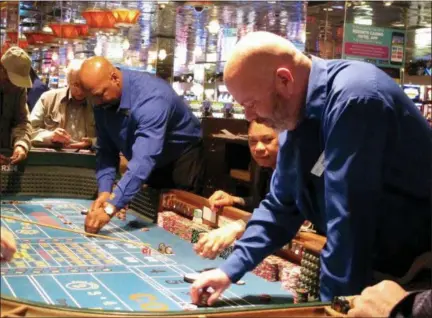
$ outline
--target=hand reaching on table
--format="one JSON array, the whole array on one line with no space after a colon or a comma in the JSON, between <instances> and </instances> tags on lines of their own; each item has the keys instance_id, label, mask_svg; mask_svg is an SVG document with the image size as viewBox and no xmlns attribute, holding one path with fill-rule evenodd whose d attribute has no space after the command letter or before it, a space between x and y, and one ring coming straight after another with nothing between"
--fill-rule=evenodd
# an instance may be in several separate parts
<instances>
[{"instance_id":1,"label":"hand reaching on table","mask_svg":"<svg viewBox=\"0 0 432 318\"><path fill-rule=\"evenodd\" d=\"M233 222L210 232L204 234L194 246L194 249L197 254L204 258L214 259L217 255L230 245L244 232L245 228L245 223L242 221L236 221L238 222Z\"/></svg>"},{"instance_id":2,"label":"hand reaching on table","mask_svg":"<svg viewBox=\"0 0 432 318\"><path fill-rule=\"evenodd\" d=\"M348 313L348 317L388 317L390 314L394 306L399 303L402 299L408 295L408 293L396 283L391 281L383 281L378 284L364 289L360 296L356 296L353 301L353 308Z\"/></svg>"},{"instance_id":3,"label":"hand reaching on table","mask_svg":"<svg viewBox=\"0 0 432 318\"><path fill-rule=\"evenodd\" d=\"M99 208L90 210L86 217L85 222L85 232L89 233L96 234L107 224L110 222L111 218L105 211L102 206Z\"/></svg>"},{"instance_id":4,"label":"hand reaching on table","mask_svg":"<svg viewBox=\"0 0 432 318\"><path fill-rule=\"evenodd\" d=\"M16 244L13 235L9 231L2 227L1 227L0 231L1 233L1 237L0 244L1 248L0 257L0 261L2 262L6 261L7 262L11 260L16 251Z\"/></svg>"},{"instance_id":5,"label":"hand reaching on table","mask_svg":"<svg viewBox=\"0 0 432 318\"><path fill-rule=\"evenodd\" d=\"M239 197L233 196L223 191L219 190L214 192L212 196L208 199L210 206L211 210L216 212L219 209L225 206L232 206L235 204L244 205L244 201L243 199Z\"/></svg>"},{"instance_id":6,"label":"hand reaching on table","mask_svg":"<svg viewBox=\"0 0 432 318\"><path fill-rule=\"evenodd\" d=\"M224 291L230 286L231 282L228 276L224 272L219 269L212 270L201 273L192 285L191 290L191 295L192 303L199 304L202 292L208 288L211 287L214 291L211 295L208 300L207 305L212 306Z\"/></svg>"},{"instance_id":7,"label":"hand reaching on table","mask_svg":"<svg viewBox=\"0 0 432 318\"><path fill-rule=\"evenodd\" d=\"M54 143L59 143L64 145L68 145L70 143L71 139L71 137L69 133L64 129L60 128L56 128L52 133L51 137L51 141Z\"/></svg>"},{"instance_id":8,"label":"hand reaching on table","mask_svg":"<svg viewBox=\"0 0 432 318\"><path fill-rule=\"evenodd\" d=\"M76 149L87 149L91 148L92 144L92 140L91 138L83 137L80 142L78 142L72 143L67 146L67 148Z\"/></svg>"},{"instance_id":9,"label":"hand reaching on table","mask_svg":"<svg viewBox=\"0 0 432 318\"><path fill-rule=\"evenodd\" d=\"M25 160L27 156L27 152L23 147L18 145L18 146L15 147L11 157L10 158L10 163L12 164L16 164L20 162L21 161Z\"/></svg>"}]
</instances>

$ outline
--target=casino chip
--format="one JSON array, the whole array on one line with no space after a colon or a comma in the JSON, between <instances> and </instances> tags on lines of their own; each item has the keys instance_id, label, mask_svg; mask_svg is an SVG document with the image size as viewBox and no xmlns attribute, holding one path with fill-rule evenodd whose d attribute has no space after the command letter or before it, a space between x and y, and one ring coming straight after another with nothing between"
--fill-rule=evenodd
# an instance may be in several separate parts
<instances>
[{"instance_id":1,"label":"casino chip","mask_svg":"<svg viewBox=\"0 0 432 318\"><path fill-rule=\"evenodd\" d=\"M81 215L87 215L89 211L88 209L82 209L81 211Z\"/></svg>"},{"instance_id":2,"label":"casino chip","mask_svg":"<svg viewBox=\"0 0 432 318\"><path fill-rule=\"evenodd\" d=\"M181 307L186 311L198 310L196 309L199 307L194 304L185 304Z\"/></svg>"},{"instance_id":3,"label":"casino chip","mask_svg":"<svg viewBox=\"0 0 432 318\"><path fill-rule=\"evenodd\" d=\"M191 284L195 282L195 281L199 275L199 273L191 273L189 274L185 274L184 277L184 281L188 283L192 283Z\"/></svg>"},{"instance_id":4,"label":"casino chip","mask_svg":"<svg viewBox=\"0 0 432 318\"><path fill-rule=\"evenodd\" d=\"M151 229L144 227L140 229L140 231L145 232L149 231Z\"/></svg>"},{"instance_id":5,"label":"casino chip","mask_svg":"<svg viewBox=\"0 0 432 318\"><path fill-rule=\"evenodd\" d=\"M239 282L238 280L236 284L239 285L245 285L246 284L245 281L241 280L239 280Z\"/></svg>"},{"instance_id":6,"label":"casino chip","mask_svg":"<svg viewBox=\"0 0 432 318\"><path fill-rule=\"evenodd\" d=\"M201 293L200 297L198 307L208 307L208 300L212 294L205 290Z\"/></svg>"},{"instance_id":7,"label":"casino chip","mask_svg":"<svg viewBox=\"0 0 432 318\"><path fill-rule=\"evenodd\" d=\"M166 246L164 252L164 253L169 255L173 254L173 250L171 246Z\"/></svg>"},{"instance_id":8,"label":"casino chip","mask_svg":"<svg viewBox=\"0 0 432 318\"><path fill-rule=\"evenodd\" d=\"M158 251L162 253L164 253L165 249L165 247L166 247L164 243L160 243L158 247Z\"/></svg>"}]
</instances>

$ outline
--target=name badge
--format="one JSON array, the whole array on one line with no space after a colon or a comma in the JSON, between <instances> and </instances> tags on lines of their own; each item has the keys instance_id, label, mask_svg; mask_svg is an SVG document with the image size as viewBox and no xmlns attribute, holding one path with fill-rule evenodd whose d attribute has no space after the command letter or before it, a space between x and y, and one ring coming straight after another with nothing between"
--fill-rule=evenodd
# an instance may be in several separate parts
<instances>
[{"instance_id":1,"label":"name badge","mask_svg":"<svg viewBox=\"0 0 432 318\"><path fill-rule=\"evenodd\" d=\"M312 174L316 176L321 177L323 173L325 168L324 165L324 152L322 152L322 153L313 167L311 171Z\"/></svg>"}]
</instances>

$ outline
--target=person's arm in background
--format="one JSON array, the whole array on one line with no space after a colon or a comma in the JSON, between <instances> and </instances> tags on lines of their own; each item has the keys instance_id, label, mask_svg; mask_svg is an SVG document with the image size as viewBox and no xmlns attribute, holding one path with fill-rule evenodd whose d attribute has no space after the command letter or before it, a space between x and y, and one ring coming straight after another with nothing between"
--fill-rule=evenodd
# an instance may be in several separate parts
<instances>
[{"instance_id":1,"label":"person's arm in background","mask_svg":"<svg viewBox=\"0 0 432 318\"><path fill-rule=\"evenodd\" d=\"M364 98L352 98L336 105L329 111L329 115L324 122L324 141L326 145L325 152L324 171L327 235L327 242L321 254L321 300L328 301L335 296L353 295L358 294L372 280L372 262L377 218L379 214L382 185L383 156L387 135L387 127L388 123L382 101L369 97Z\"/></svg>"},{"instance_id":2,"label":"person's arm in background","mask_svg":"<svg viewBox=\"0 0 432 318\"><path fill-rule=\"evenodd\" d=\"M47 108L46 103L45 94L43 94L38 100L32 110L30 117L31 125L33 129L32 136L32 143L36 146L44 146L42 145L52 146L52 142L51 140L53 136L53 131L45 129L45 123L44 119L46 115L46 110Z\"/></svg>"},{"instance_id":3,"label":"person's arm in background","mask_svg":"<svg viewBox=\"0 0 432 318\"><path fill-rule=\"evenodd\" d=\"M25 159L27 154L31 147L31 139L32 129L29 118L29 113L27 103L27 94L25 89L20 90L19 103L16 108L14 120L16 124L12 130L12 142L14 149L13 154L11 158L13 164Z\"/></svg>"},{"instance_id":4,"label":"person's arm in background","mask_svg":"<svg viewBox=\"0 0 432 318\"><path fill-rule=\"evenodd\" d=\"M255 267L267 256L277 249L281 247L295 236L304 218L298 209L287 188L286 180L282 177L279 163L271 182L270 192L261 203L258 208L254 210L251 218L247 224L245 232L235 245L232 253L220 268L229 278L231 282L236 282L247 272L251 270Z\"/></svg>"},{"instance_id":5,"label":"person's arm in background","mask_svg":"<svg viewBox=\"0 0 432 318\"><path fill-rule=\"evenodd\" d=\"M116 178L116 174L119 161L119 151L111 141L108 134L107 129L104 124L104 110L100 109L94 110L94 116L97 134L96 155L96 179L97 179L99 195L105 193L108 197L111 192Z\"/></svg>"},{"instance_id":6,"label":"person's arm in background","mask_svg":"<svg viewBox=\"0 0 432 318\"><path fill-rule=\"evenodd\" d=\"M172 102L161 96L159 97L152 97L144 101L146 107L138 107L137 112L138 125L135 133L136 137L135 143L132 147L132 157L127 166L127 170L118 183L113 192L113 199L106 202L115 206L118 210L124 208L140 190L142 185L150 175L156 164L157 159L162 153L165 141L166 131L170 114L169 104Z\"/></svg>"}]
</instances>

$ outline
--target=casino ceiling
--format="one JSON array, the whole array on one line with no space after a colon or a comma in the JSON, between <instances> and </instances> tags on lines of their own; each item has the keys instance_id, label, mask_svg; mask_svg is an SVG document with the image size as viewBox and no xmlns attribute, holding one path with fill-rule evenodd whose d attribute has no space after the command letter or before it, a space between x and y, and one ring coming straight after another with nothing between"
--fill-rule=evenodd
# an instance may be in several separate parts
<instances>
[{"instance_id":1,"label":"casino ceiling","mask_svg":"<svg viewBox=\"0 0 432 318\"><path fill-rule=\"evenodd\" d=\"M218 43L219 39L212 30L222 29L226 32L236 32L241 34L253 30L266 30L280 34L292 40L296 46L309 52L328 58L340 58L340 52L333 47L340 45L343 35L343 25L344 21L383 27L398 28L408 31L407 60L430 56L431 46L430 34L431 24L431 3L426 1L290 1L73 1L20 1L20 24L23 30L35 30L54 20L84 22L81 12L89 8L103 8L112 9L117 7L138 8L141 12L138 24L124 33L131 44L141 48L145 55L153 50L157 52L162 45L169 55L159 67L174 61L174 70L175 74L190 72L194 62L212 62L219 50L227 51L232 43ZM223 65L219 63L215 67L216 72L220 71ZM8 24L2 19L3 34ZM332 54L328 53L328 45L333 45ZM205 56L203 60L197 59L197 55Z\"/></svg>"}]
</instances>

